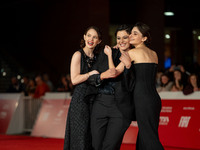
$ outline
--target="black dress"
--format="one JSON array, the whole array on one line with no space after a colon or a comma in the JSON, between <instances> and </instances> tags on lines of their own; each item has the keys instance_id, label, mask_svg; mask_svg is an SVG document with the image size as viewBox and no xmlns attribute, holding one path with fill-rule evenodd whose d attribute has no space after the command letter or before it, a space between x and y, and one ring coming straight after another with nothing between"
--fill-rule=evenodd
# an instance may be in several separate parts
<instances>
[{"instance_id":1,"label":"black dress","mask_svg":"<svg viewBox=\"0 0 200 150\"><path fill-rule=\"evenodd\" d=\"M91 150L92 148L91 136L90 123L90 107L91 103L88 101L84 99L88 86L86 82L84 82L77 85L76 86L73 93L68 112L65 135L64 146L64 150ZM80 74L84 74L90 71L93 64L96 59L96 56L92 57L94 58L92 59L87 56L86 55L82 49L78 51L82 52L81 53L81 69Z\"/></svg>"},{"instance_id":2,"label":"black dress","mask_svg":"<svg viewBox=\"0 0 200 150\"><path fill-rule=\"evenodd\" d=\"M164 149L161 143L160 142L158 134L159 119L161 108L161 99L156 90L155 82L157 69L157 64L153 63L135 63L133 69L134 67L135 75L135 83L133 92L134 102L135 104L136 118L138 125L139 130L137 140L136 146L136 150L162 150Z\"/></svg>"}]
</instances>

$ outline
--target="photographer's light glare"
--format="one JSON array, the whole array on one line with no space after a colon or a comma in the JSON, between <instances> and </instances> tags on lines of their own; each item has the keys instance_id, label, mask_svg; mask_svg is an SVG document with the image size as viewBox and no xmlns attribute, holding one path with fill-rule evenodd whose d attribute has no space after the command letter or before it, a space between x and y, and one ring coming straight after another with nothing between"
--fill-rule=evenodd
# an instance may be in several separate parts
<instances>
[{"instance_id":1,"label":"photographer's light glare","mask_svg":"<svg viewBox=\"0 0 200 150\"><path fill-rule=\"evenodd\" d=\"M167 16L174 16L174 13L169 11L168 12L164 12L164 15Z\"/></svg>"},{"instance_id":2,"label":"photographer's light glare","mask_svg":"<svg viewBox=\"0 0 200 150\"><path fill-rule=\"evenodd\" d=\"M170 39L170 35L169 34L165 34L165 38L168 39Z\"/></svg>"}]
</instances>

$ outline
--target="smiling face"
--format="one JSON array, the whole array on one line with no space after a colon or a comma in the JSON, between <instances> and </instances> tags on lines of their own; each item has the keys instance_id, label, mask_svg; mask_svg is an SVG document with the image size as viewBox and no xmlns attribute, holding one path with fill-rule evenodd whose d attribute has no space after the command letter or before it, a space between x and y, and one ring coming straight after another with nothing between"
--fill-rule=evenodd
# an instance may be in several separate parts
<instances>
[{"instance_id":1,"label":"smiling face","mask_svg":"<svg viewBox=\"0 0 200 150\"><path fill-rule=\"evenodd\" d=\"M130 39L130 44L134 45L136 48L138 44L139 45L145 42L143 41L146 41L147 37L143 37L142 33L141 33L137 27L133 27L133 28L129 37Z\"/></svg>"},{"instance_id":2,"label":"smiling face","mask_svg":"<svg viewBox=\"0 0 200 150\"><path fill-rule=\"evenodd\" d=\"M94 49L97 45L98 44L102 41L99 40L98 33L95 31L97 30L91 29L90 28L84 36L85 43L85 47L89 48L90 49Z\"/></svg>"},{"instance_id":3,"label":"smiling face","mask_svg":"<svg viewBox=\"0 0 200 150\"><path fill-rule=\"evenodd\" d=\"M116 36L117 42L117 44L120 50L125 51L129 49L130 48L129 35L125 30L121 30L123 31L118 31L117 34L117 38Z\"/></svg>"}]
</instances>

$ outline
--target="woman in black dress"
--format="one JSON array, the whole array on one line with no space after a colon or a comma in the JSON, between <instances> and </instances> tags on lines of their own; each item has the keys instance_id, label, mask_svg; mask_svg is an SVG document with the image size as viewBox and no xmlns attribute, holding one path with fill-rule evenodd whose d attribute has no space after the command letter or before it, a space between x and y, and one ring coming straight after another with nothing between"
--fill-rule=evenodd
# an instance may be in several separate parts
<instances>
[{"instance_id":1,"label":"woman in black dress","mask_svg":"<svg viewBox=\"0 0 200 150\"><path fill-rule=\"evenodd\" d=\"M160 111L161 111L161 99L156 90L155 82L158 64L158 58L156 52L147 47L150 41L150 34L149 32L150 28L146 24L140 23L136 23L132 30L130 37L130 42L135 48L127 52L130 55L124 54L120 59L125 65L128 69L133 61L133 67L135 76L134 78L135 82L133 90L133 98L135 105L136 120L137 120L139 130L137 138L136 149L139 150L162 150L164 149L159 139L158 131Z\"/></svg>"},{"instance_id":2,"label":"woman in black dress","mask_svg":"<svg viewBox=\"0 0 200 150\"><path fill-rule=\"evenodd\" d=\"M102 36L100 30L96 27L92 26L87 29L84 35L84 41L82 41L81 45L81 49L75 52L72 57L71 62L70 72L73 85L76 85L73 93L70 105L68 112L64 144L64 150L91 150L92 148L90 128L90 103L88 102L84 99L86 90L87 90L88 86L86 82L90 75L97 74L99 73L95 70L91 71L91 67L92 67L96 59L96 55L95 52L98 48L100 43L101 43L101 38Z\"/></svg>"}]
</instances>

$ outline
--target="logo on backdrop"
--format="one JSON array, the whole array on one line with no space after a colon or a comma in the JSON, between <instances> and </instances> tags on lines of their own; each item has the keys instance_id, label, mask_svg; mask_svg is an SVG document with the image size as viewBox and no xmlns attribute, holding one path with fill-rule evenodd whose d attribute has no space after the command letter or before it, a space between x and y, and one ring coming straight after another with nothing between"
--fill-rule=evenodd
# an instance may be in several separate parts
<instances>
[{"instance_id":1,"label":"logo on backdrop","mask_svg":"<svg viewBox=\"0 0 200 150\"><path fill-rule=\"evenodd\" d=\"M160 120L159 125L168 125L169 121L169 117L167 116L160 116Z\"/></svg>"},{"instance_id":2,"label":"logo on backdrop","mask_svg":"<svg viewBox=\"0 0 200 150\"><path fill-rule=\"evenodd\" d=\"M189 122L191 118L191 116L182 116L179 123L178 127L185 128L187 128L189 124Z\"/></svg>"},{"instance_id":3,"label":"logo on backdrop","mask_svg":"<svg viewBox=\"0 0 200 150\"><path fill-rule=\"evenodd\" d=\"M163 106L161 110L162 113L172 113L172 106Z\"/></svg>"}]
</instances>

